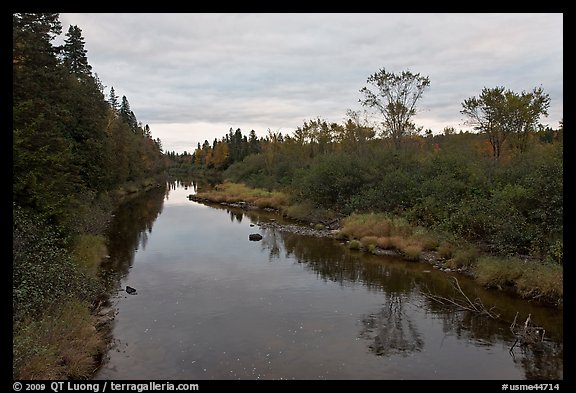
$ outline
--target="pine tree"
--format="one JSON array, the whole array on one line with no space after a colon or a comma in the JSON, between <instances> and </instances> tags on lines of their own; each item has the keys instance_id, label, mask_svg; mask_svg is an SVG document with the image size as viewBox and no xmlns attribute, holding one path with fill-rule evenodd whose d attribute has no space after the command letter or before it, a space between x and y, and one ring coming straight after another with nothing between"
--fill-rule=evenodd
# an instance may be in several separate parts
<instances>
[{"instance_id":1,"label":"pine tree","mask_svg":"<svg viewBox=\"0 0 576 393\"><path fill-rule=\"evenodd\" d=\"M124 97L123 95L122 100L120 107L120 117L130 126L133 131L135 131L137 127L137 123L136 118L134 114L130 109L130 105L125 95Z\"/></svg>"},{"instance_id":2,"label":"pine tree","mask_svg":"<svg viewBox=\"0 0 576 393\"><path fill-rule=\"evenodd\" d=\"M63 47L63 52L64 64L70 71L70 72L79 76L91 76L91 71L92 67L89 65L87 57L87 51L84 46L85 44L81 29L75 25L71 25L66 36L65 43Z\"/></svg>"},{"instance_id":3,"label":"pine tree","mask_svg":"<svg viewBox=\"0 0 576 393\"><path fill-rule=\"evenodd\" d=\"M57 59L58 51L50 42L61 33L61 27L57 13L38 14L34 13L15 13L13 17L13 101L39 98L55 91L46 89L55 85L60 78Z\"/></svg>"},{"instance_id":4,"label":"pine tree","mask_svg":"<svg viewBox=\"0 0 576 393\"><path fill-rule=\"evenodd\" d=\"M115 112L118 112L120 108L120 106L118 100L119 97L116 95L113 85L110 90L109 99L110 100L108 100L112 108Z\"/></svg>"}]
</instances>

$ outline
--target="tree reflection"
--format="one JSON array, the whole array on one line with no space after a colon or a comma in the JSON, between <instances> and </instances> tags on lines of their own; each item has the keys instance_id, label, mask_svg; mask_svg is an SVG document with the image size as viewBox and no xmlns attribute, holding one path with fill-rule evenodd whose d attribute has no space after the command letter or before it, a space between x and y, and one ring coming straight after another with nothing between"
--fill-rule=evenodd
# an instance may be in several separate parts
<instances>
[{"instance_id":1,"label":"tree reflection","mask_svg":"<svg viewBox=\"0 0 576 393\"><path fill-rule=\"evenodd\" d=\"M263 246L271 248L271 257L284 249L286 256L293 256L300 263L323 279L346 285L361 283L370 290L381 292L386 300L384 307L376 312L366 315L362 319L362 328L359 336L369 342L369 350L377 356L403 355L422 350L424 343L415 323L404 310L404 302L409 298L440 319L445 333L470 341L479 346L492 346L501 343L511 346L514 338L509 329L508 317L520 310L540 316L543 321L548 319L545 311L517 300L505 298L500 294L486 291L469 280L461 279L462 289L473 298L479 297L487 300L486 307L496 304L504 319L494 320L472 312L441 304L417 295L425 288L447 297L456 295L449 279L441 272L423 272L424 268L415 263L400 261L396 258L379 257L351 251L329 239L318 238L270 228L267 232ZM523 348L520 354L516 354L514 361L523 368L528 379L557 379L562 377L562 338L536 348ZM550 332L555 331L555 323L551 321Z\"/></svg>"},{"instance_id":2,"label":"tree reflection","mask_svg":"<svg viewBox=\"0 0 576 393\"><path fill-rule=\"evenodd\" d=\"M277 231L273 230L268 230L262 240L262 248L269 248L269 261L272 261L274 259L279 259L280 255L282 240Z\"/></svg>"},{"instance_id":3,"label":"tree reflection","mask_svg":"<svg viewBox=\"0 0 576 393\"><path fill-rule=\"evenodd\" d=\"M518 355L517 351L511 351L511 355L515 363L520 366L524 370L526 378L530 380L541 379L554 380L559 379L563 379L563 344L546 340L530 345L521 346Z\"/></svg>"},{"instance_id":4,"label":"tree reflection","mask_svg":"<svg viewBox=\"0 0 576 393\"><path fill-rule=\"evenodd\" d=\"M496 291L487 291L472 280L458 276L464 293L472 299L479 298L489 310L494 305L501 319L493 319L447 304L441 304L422 295L426 291L448 298L458 296L447 273L433 270L430 265L404 261L395 257L375 256L351 250L332 239L311 236L284 230L280 227L264 225L259 230L263 236L261 247L269 252L269 260L280 259L281 253L296 261L320 279L337 283L343 286L362 286L371 291L381 293L385 304L381 309L361 317L362 326L358 336L367 341L370 352L377 356L407 355L422 350L424 342L411 313L406 311L405 304L422 307L424 313L433 314L433 318L441 323L445 335L452 335L478 346L494 347L500 345L506 349L512 346L515 338L509 328L511 320L518 311L523 315L531 314L546 330L549 340L535 346L516 348L512 353L514 363L524 370L527 379L561 379L563 371L563 348L562 313L537 306ZM277 215L259 210L244 210L208 204L214 208L227 210L233 222L242 214L254 223L268 222L274 219L277 224L284 220Z\"/></svg>"},{"instance_id":5,"label":"tree reflection","mask_svg":"<svg viewBox=\"0 0 576 393\"><path fill-rule=\"evenodd\" d=\"M414 323L407 314L403 311L403 302L401 296L388 296L387 303L382 309L375 313L372 313L362 318L363 327L359 336L371 342L368 346L371 352L378 356L388 356L396 354L400 354L406 356L411 352L422 350L424 343Z\"/></svg>"},{"instance_id":6,"label":"tree reflection","mask_svg":"<svg viewBox=\"0 0 576 393\"><path fill-rule=\"evenodd\" d=\"M145 193L136 196L125 202L116 210L115 215L107 230L107 245L110 257L102 266L101 273L107 284L115 287L122 277L126 276L133 263L135 252L140 247L145 247L148 240L148 234L152 232L153 224L162 211L165 196L172 184L164 187L155 188Z\"/></svg>"},{"instance_id":7,"label":"tree reflection","mask_svg":"<svg viewBox=\"0 0 576 393\"><path fill-rule=\"evenodd\" d=\"M236 222L241 223L243 218L243 213L232 210L228 210L229 215L230 213L230 218L231 222L238 221Z\"/></svg>"}]
</instances>

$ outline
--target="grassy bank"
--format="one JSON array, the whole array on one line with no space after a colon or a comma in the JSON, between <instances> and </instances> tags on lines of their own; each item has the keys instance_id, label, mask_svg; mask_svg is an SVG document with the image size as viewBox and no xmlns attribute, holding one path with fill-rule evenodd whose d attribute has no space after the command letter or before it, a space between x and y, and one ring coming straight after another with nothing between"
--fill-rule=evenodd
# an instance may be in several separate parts
<instances>
[{"instance_id":1,"label":"grassy bank","mask_svg":"<svg viewBox=\"0 0 576 393\"><path fill-rule=\"evenodd\" d=\"M205 200L217 203L233 203L244 202L262 208L272 208L280 211L286 208L289 204L289 198L287 194L276 191L269 191L258 188L252 188L240 183L225 182L216 186L211 190L197 193L195 196L196 199Z\"/></svg>"},{"instance_id":2,"label":"grassy bank","mask_svg":"<svg viewBox=\"0 0 576 393\"><path fill-rule=\"evenodd\" d=\"M79 235L72 241L69 248L61 247L59 238L46 227L38 226L27 217L22 218L17 214L17 223L19 230L15 231L15 290L13 322L13 378L22 380L37 379L87 379L91 377L107 347L106 335L103 330L97 329L98 318L95 314L94 299L102 295L102 288L97 277L98 269L101 261L107 253L104 236L94 235ZM35 247L31 243L36 243L37 236L42 236L44 243Z\"/></svg>"},{"instance_id":3,"label":"grassy bank","mask_svg":"<svg viewBox=\"0 0 576 393\"><path fill-rule=\"evenodd\" d=\"M560 306L563 301L563 269L560 264L548 262L531 260L508 256L496 256L484 254L474 245L446 234L435 233L424 228L411 225L404 219L380 214L353 214L343 220L340 237L349 241L349 247L375 253L380 249L391 249L397 251L409 260L420 260L424 251L432 251L444 267L460 270L474 277L478 283L486 287L509 291L523 298Z\"/></svg>"},{"instance_id":4,"label":"grassy bank","mask_svg":"<svg viewBox=\"0 0 576 393\"><path fill-rule=\"evenodd\" d=\"M107 345L104 335L95 328L95 318L90 311L90 303L83 301L71 300L55 304L48 309L38 318L27 318L16 325L13 340L13 378L23 380L34 380L89 379L98 366L100 356L105 352Z\"/></svg>"},{"instance_id":5,"label":"grassy bank","mask_svg":"<svg viewBox=\"0 0 576 393\"><path fill-rule=\"evenodd\" d=\"M422 260L425 253L432 256L444 268L457 269L473 277L483 286L514 293L523 298L560 306L563 299L563 272L562 265L548 261L536 261L507 256L494 256L481 251L476 245L447 233L439 233L420 226L412 225L404 218L383 213L353 214L341 219L341 225L337 237L348 242L348 248L362 250L376 254L381 250L392 250L409 260ZM197 199L220 203L232 203L245 202L260 207L270 207L278 210L288 217L311 223L320 223L332 220L339 216L335 212L316 208L309 202L290 204L291 198L283 193L250 188L243 184L226 182L209 191L197 193Z\"/></svg>"}]
</instances>

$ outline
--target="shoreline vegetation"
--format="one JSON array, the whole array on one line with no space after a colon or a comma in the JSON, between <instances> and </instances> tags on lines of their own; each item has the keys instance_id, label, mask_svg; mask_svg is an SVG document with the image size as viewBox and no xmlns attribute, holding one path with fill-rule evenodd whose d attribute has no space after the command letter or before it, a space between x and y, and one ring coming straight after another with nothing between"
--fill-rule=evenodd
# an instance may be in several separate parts
<instances>
[{"instance_id":1,"label":"shoreline vegetation","mask_svg":"<svg viewBox=\"0 0 576 393\"><path fill-rule=\"evenodd\" d=\"M563 305L563 270L561 265L552 263L543 263L527 257L495 255L481 251L478 246L449 234L430 230L420 226L411 225L404 218L376 212L359 214L353 213L346 216L323 209L316 209L309 203L292 203L289 195L282 192L249 187L244 184L225 181L209 190L190 195L188 199L203 203L214 203L246 209L264 209L276 211L283 216L303 223L315 231L314 235L331 237L346 244L348 248L378 255L397 255L407 260L431 263L434 267L447 272L457 272L472 277L482 286L511 293L525 299L561 309ZM280 229L298 231L291 226L279 226Z\"/></svg>"},{"instance_id":2,"label":"shoreline vegetation","mask_svg":"<svg viewBox=\"0 0 576 393\"><path fill-rule=\"evenodd\" d=\"M80 233L70 237L65 248L55 247L60 240L57 234L49 234L50 226L42 222L34 222L21 211L17 209L15 219L19 228L15 237L20 241L13 246L15 254L24 253L23 247L30 250L26 253L32 258L37 258L34 254L35 248L29 243L35 241L41 227L48 230L42 235L48 245L40 245L44 248L39 255L41 261L47 248L59 258L66 261L59 269L43 272L44 276L64 281L75 281L68 284L65 293L57 294L45 309L39 310L44 299L40 299L36 307L27 298L27 291L21 291L16 295L20 302L38 311L37 316L28 311L25 317L14 322L13 333L13 379L34 380L90 379L98 369L111 344L110 322L114 319L115 311L110 305L108 289L99 274L101 265L109 256L107 245L108 240L103 233L103 229L111 219L114 210L131 199L158 186L160 179L147 178L141 181L131 181L111 192L104 209L91 209L91 219L102 224L99 229L98 234ZM49 288L38 288L38 293L29 296L47 296ZM35 263L42 267L42 263L35 259ZM22 267L32 269L31 265ZM47 278L46 285L51 285Z\"/></svg>"}]
</instances>

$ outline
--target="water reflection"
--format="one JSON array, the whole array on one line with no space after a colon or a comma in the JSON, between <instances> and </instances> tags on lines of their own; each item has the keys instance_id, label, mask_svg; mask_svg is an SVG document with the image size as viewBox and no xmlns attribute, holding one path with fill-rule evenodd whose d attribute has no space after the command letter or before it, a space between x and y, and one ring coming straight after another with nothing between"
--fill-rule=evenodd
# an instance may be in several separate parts
<instances>
[{"instance_id":1,"label":"water reflection","mask_svg":"<svg viewBox=\"0 0 576 393\"><path fill-rule=\"evenodd\" d=\"M116 284L121 278L126 276L133 263L135 252L141 247L145 250L148 239L148 235L152 232L153 224L162 211L165 197L170 190L165 186L151 189L145 193L134 197L124 203L117 211L107 231L107 245L110 257L102 266L101 274L106 278L106 282ZM116 279L110 279L111 274Z\"/></svg>"},{"instance_id":2,"label":"water reflection","mask_svg":"<svg viewBox=\"0 0 576 393\"><path fill-rule=\"evenodd\" d=\"M132 314L132 318L142 318L141 323L154 328L133 341L158 340L152 350L162 354L164 361L190 362L189 368L166 367L166 373L185 377L203 362L229 366L232 370L240 356L227 358L234 351L256 369L266 367L269 376L284 377L287 369L308 377L307 371L321 363L326 364L321 371L344 372L343 363L326 366L344 353L348 368L359 367L348 375L367 375L371 378L379 378L379 374L369 374L385 359L394 359L404 378L418 372L409 365L416 357L423 365L418 371L429 372L429 363L439 354L447 358L442 365L445 375L460 375L451 369L453 362L465 367L483 362L487 358L470 356L479 354L464 347L470 346L490 354L529 379L561 379L563 375L563 347L562 312L533 305L498 292L484 290L471 280L458 276L462 289L473 299L480 298L487 307L495 307L502 318L495 321L475 313L438 303L423 295L426 290L446 297L457 296L448 274L433 269L430 265L404 261L398 258L375 256L351 250L334 240L302 235L259 224L273 220L280 224L292 222L270 212L212 205L222 219L217 221L212 210L187 199L199 186L192 180L169 183L166 187L133 199L119 210L110 230L110 260L105 268L118 274L118 280L127 275L133 263L135 251L146 247L154 222L165 206L174 208L162 216L179 218L157 226L167 230L163 237L182 240L169 243L170 256L161 243L151 242L149 248L156 252L141 271L139 279L148 284L149 295L167 285L172 290L144 300L144 294L127 300L125 313L129 313L138 301L147 302L143 309L156 307L167 312L150 321L146 315ZM507 354L515 338L508 328L517 311L524 317L528 315L547 330L547 340L537 346L519 347ZM340 304L348 308L352 319L333 319ZM350 331L360 350L339 337ZM248 233L260 233L264 238L259 242L248 242ZM267 356L276 349L278 369L272 366ZM227 317L232 314L239 331L232 333ZM185 246L190 237L199 241L193 252ZM216 233L222 240L201 240L206 233ZM430 347L439 336L451 345ZM187 207L201 213L180 218ZM326 288L338 288L333 298L327 295ZM250 253L246 261L234 257L239 253ZM297 288L282 281L299 280ZM350 293L363 294L351 300L345 299ZM235 244L228 249L214 247L223 244ZM201 220L201 225L193 224L198 217L211 217ZM133 324L126 322L125 331L132 331ZM182 224L175 235L168 230ZM315 276L318 280L312 285L306 279ZM317 283L330 284L317 291ZM366 307L364 299L377 299ZM467 368L465 378L475 375ZM491 366L491 373L496 373L498 366ZM288 269L287 264L297 268L297 272ZM164 274L172 280L165 285ZM238 339L227 341L229 337L237 335ZM190 353L189 358L176 353ZM348 331L340 324L349 324ZM296 366L303 361L307 366Z\"/></svg>"},{"instance_id":3,"label":"water reflection","mask_svg":"<svg viewBox=\"0 0 576 393\"><path fill-rule=\"evenodd\" d=\"M229 211L230 217L231 222L238 221L236 222L241 223L244 215L240 212Z\"/></svg>"},{"instance_id":4,"label":"water reflection","mask_svg":"<svg viewBox=\"0 0 576 393\"><path fill-rule=\"evenodd\" d=\"M428 265L390 258L367 255L336 245L334 241L296 234L271 228L267 230L263 245L269 249L270 258L279 257L282 249L287 256L293 256L322 279L337 282L343 285L364 284L369 290L381 292L387 300L380 310L364 316L359 336L367 340L369 350L377 356L387 356L397 354L406 355L411 352L422 350L424 343L417 328L417 324L403 308L404 299L408 297L418 297L421 307L441 320L444 334L472 342L478 347L500 345L510 348L515 338L508 328L516 312L521 312L546 325L547 333L550 338L537 345L522 347L520 351L511 352L514 362L524 370L527 379L563 379L563 352L562 331L561 313L547 308L531 305L527 302L492 291L485 290L465 277L458 277L462 290L473 299L484 299L486 308L494 307L501 319L495 320L471 311L459 309L455 306L447 306L420 295L422 291L432 288L435 293L452 298L459 296L447 274L435 271ZM246 212L256 222L262 217L256 217L250 212Z\"/></svg>"},{"instance_id":5,"label":"water reflection","mask_svg":"<svg viewBox=\"0 0 576 393\"><path fill-rule=\"evenodd\" d=\"M514 362L522 368L525 372L526 379L546 379L550 380L563 379L563 344L546 340L534 345L520 347L520 352L516 351L511 352Z\"/></svg>"},{"instance_id":6,"label":"water reflection","mask_svg":"<svg viewBox=\"0 0 576 393\"><path fill-rule=\"evenodd\" d=\"M378 356L387 356L395 354L399 354L406 356L411 352L422 350L424 343L414 321L411 318L403 309L403 302L401 296L387 296L387 301L383 308L377 312L366 315L362 320L363 327L358 336L369 341L368 347L371 352Z\"/></svg>"}]
</instances>

